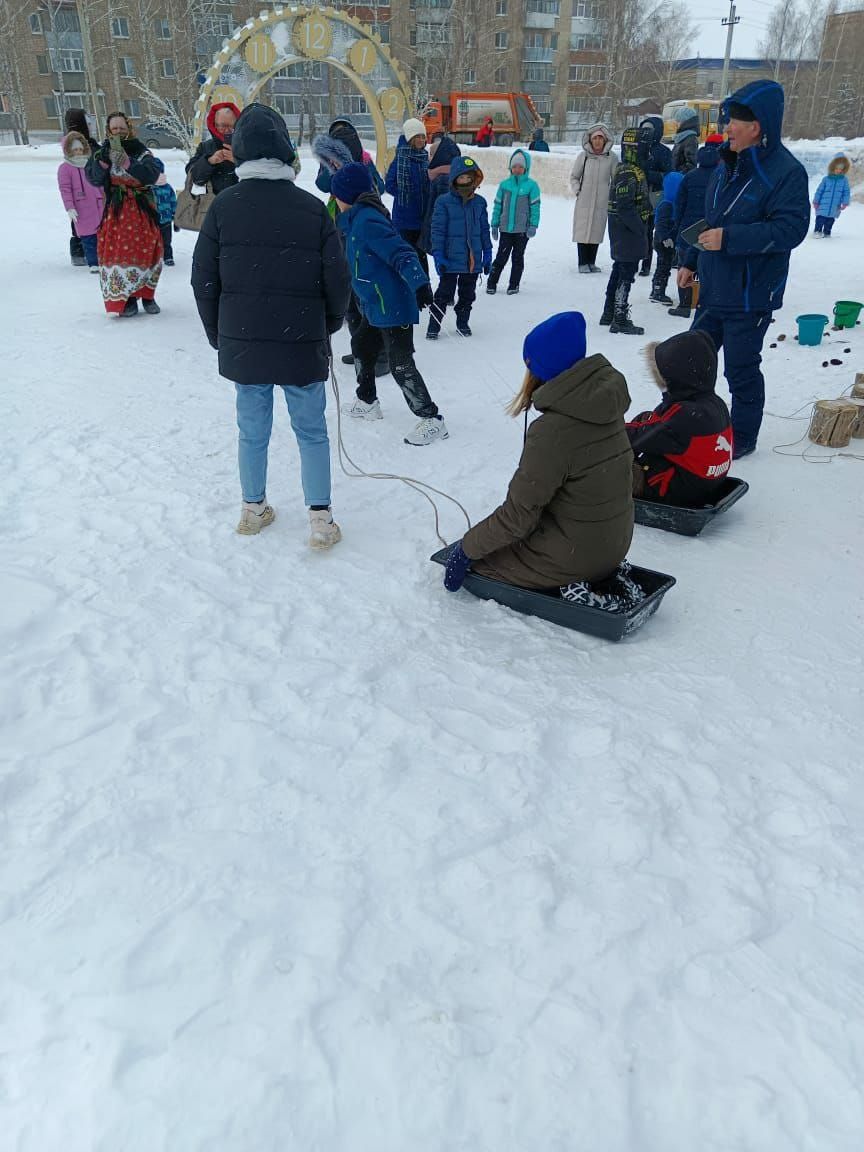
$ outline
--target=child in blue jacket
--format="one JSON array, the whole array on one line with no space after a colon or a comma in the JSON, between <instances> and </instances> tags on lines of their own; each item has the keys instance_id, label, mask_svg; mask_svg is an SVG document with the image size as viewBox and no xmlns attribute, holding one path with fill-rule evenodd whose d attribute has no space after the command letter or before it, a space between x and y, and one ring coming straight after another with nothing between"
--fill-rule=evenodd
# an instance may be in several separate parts
<instances>
[{"instance_id":1,"label":"child in blue jacket","mask_svg":"<svg viewBox=\"0 0 864 1152\"><path fill-rule=\"evenodd\" d=\"M813 206L816 213L815 234L824 238L830 237L834 222L850 203L850 186L847 176L850 166L848 158L839 152L830 163L827 176L823 178L814 197Z\"/></svg>"},{"instance_id":2,"label":"child in blue jacket","mask_svg":"<svg viewBox=\"0 0 864 1152\"><path fill-rule=\"evenodd\" d=\"M160 171L154 191L164 252L163 263L167 266L174 266L172 239L174 217L176 212L177 197L174 189L168 182L164 164L159 158L154 158L156 164Z\"/></svg>"},{"instance_id":3,"label":"child in blue jacket","mask_svg":"<svg viewBox=\"0 0 864 1152\"><path fill-rule=\"evenodd\" d=\"M414 362L413 326L419 322L419 309L433 304L430 282L410 244L399 235L372 184L367 165L352 162L333 173L330 188L338 209L337 226L342 234L354 291L362 318L359 328L352 331L351 345L357 371L356 400L345 411L352 417L368 420L382 420L375 379L375 363L384 346L388 345L390 368L412 412L421 419L412 432L404 438L406 443L421 446L449 436L445 424Z\"/></svg>"},{"instance_id":4,"label":"child in blue jacket","mask_svg":"<svg viewBox=\"0 0 864 1152\"><path fill-rule=\"evenodd\" d=\"M473 335L468 323L480 272L490 275L492 260L492 248L486 200L475 192L484 177L474 158L460 156L452 162L450 170L450 191L437 200L432 218L431 233L432 252L439 278L426 335L428 339L437 339L447 306L454 303L458 288L458 299L455 305L457 328L462 336Z\"/></svg>"},{"instance_id":5,"label":"child in blue jacket","mask_svg":"<svg viewBox=\"0 0 864 1152\"><path fill-rule=\"evenodd\" d=\"M511 156L509 164L510 176L499 184L493 207L491 226L492 239L498 241L500 236L499 246L487 282L487 294L495 294L499 278L512 254L511 270L507 295L518 293L524 266L524 254L529 239L535 237L540 218L541 194L540 186L530 177L531 157L524 149L516 149Z\"/></svg>"},{"instance_id":6,"label":"child in blue jacket","mask_svg":"<svg viewBox=\"0 0 864 1152\"><path fill-rule=\"evenodd\" d=\"M667 295L666 290L675 255L678 229L676 215L676 198L680 187L685 177L681 171L670 171L663 178L662 197L655 210L653 237L654 249L657 254L657 264L652 282L651 301L663 304L672 304L671 298Z\"/></svg>"}]
</instances>

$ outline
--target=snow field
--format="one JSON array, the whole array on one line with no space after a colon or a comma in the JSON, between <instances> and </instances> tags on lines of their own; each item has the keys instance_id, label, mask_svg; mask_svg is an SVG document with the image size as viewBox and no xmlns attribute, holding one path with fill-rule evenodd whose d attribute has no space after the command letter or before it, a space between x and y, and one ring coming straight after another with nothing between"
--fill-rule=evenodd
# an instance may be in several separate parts
<instances>
[{"instance_id":1,"label":"snow field","mask_svg":"<svg viewBox=\"0 0 864 1152\"><path fill-rule=\"evenodd\" d=\"M309 552L294 441L279 399L267 489L278 520L257 539L232 533L239 506L232 386L219 378L188 285L193 237L181 233L157 294L164 314L122 323L104 316L96 277L68 265L68 232L51 165L26 158L0 164L7 256L0 312L7 320L3 377L2 741L0 878L0 1114L9 1152L525 1152L857 1152L861 1145L864 981L861 904L862 462L846 457L815 465L770 450L805 433L807 422L766 417L758 453L735 466L752 491L708 533L695 541L637 527L631 558L679 578L657 615L635 636L615 646L443 590L429 505L402 485L342 477L334 465L334 506L345 540L328 556ZM457 496L477 520L501 499L521 449L521 425L502 411L520 381L523 334L551 312L577 306L589 316L589 346L625 371L636 411L657 403L640 349L681 329L638 280L632 299L645 339L616 337L596 327L606 278L576 275L568 201L547 198L519 297L478 297L471 341L457 336L451 314L436 346L417 338L418 363L447 421L451 439L423 450L401 444L413 421L392 379L379 382L384 422L343 428L347 449L363 468L409 473ZM794 344L795 316L861 297L864 207L852 206L828 243L809 240L795 253L786 305L765 344L768 410L783 414L842 391L864 367L864 328L809 350ZM445 536L462 533L460 513L440 501ZM336 365L344 400L351 396L351 370ZM182 186L180 158L167 152L171 182Z\"/></svg>"}]
</instances>

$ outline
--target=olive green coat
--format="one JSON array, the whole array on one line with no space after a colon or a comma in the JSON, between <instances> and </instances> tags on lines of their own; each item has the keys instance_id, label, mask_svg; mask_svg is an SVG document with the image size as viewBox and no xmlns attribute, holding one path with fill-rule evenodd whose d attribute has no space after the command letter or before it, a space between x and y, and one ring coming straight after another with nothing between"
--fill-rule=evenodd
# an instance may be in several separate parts
<instances>
[{"instance_id":1,"label":"olive green coat","mask_svg":"<svg viewBox=\"0 0 864 1152\"><path fill-rule=\"evenodd\" d=\"M599 580L609 575L626 556L633 532L632 467L633 457L623 419L630 402L625 378L601 355L592 355L536 389L532 402L542 415L530 424L519 466L510 483L506 499L498 509L466 533L462 543L474 571L524 588L547 589L579 580Z\"/></svg>"}]
</instances>

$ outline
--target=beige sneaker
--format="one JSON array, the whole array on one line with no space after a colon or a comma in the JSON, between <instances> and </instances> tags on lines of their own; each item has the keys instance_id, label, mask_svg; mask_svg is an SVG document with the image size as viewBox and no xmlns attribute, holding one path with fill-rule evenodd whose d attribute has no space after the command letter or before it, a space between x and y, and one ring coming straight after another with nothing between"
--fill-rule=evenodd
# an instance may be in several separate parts
<instances>
[{"instance_id":1,"label":"beige sneaker","mask_svg":"<svg viewBox=\"0 0 864 1152\"><path fill-rule=\"evenodd\" d=\"M241 512L241 517L236 529L239 534L250 535L259 533L261 529L272 523L275 517L275 509L264 501L255 503L243 501Z\"/></svg>"},{"instance_id":2,"label":"beige sneaker","mask_svg":"<svg viewBox=\"0 0 864 1152\"><path fill-rule=\"evenodd\" d=\"M310 521L310 534L309 545L314 549L328 549L341 540L341 531L338 525L333 520L331 510L309 510Z\"/></svg>"}]
</instances>

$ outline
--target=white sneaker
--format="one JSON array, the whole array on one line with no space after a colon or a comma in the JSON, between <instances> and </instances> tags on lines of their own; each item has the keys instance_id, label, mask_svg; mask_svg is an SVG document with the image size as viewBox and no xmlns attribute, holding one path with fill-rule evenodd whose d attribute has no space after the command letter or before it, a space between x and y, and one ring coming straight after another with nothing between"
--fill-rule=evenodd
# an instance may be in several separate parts
<instances>
[{"instance_id":1,"label":"white sneaker","mask_svg":"<svg viewBox=\"0 0 864 1152\"><path fill-rule=\"evenodd\" d=\"M342 409L343 413L357 419L373 421L383 419L383 414L381 410L380 404L377 398L370 404L364 402L357 397L351 405L344 405Z\"/></svg>"},{"instance_id":2,"label":"white sneaker","mask_svg":"<svg viewBox=\"0 0 864 1152\"><path fill-rule=\"evenodd\" d=\"M309 546L314 549L326 549L331 547L341 540L341 531L338 525L334 522L331 510L309 510L310 521L310 533Z\"/></svg>"},{"instance_id":3,"label":"white sneaker","mask_svg":"<svg viewBox=\"0 0 864 1152\"><path fill-rule=\"evenodd\" d=\"M440 416L422 418L410 434L404 438L404 443L416 446L423 446L439 439L446 439L449 435L442 417Z\"/></svg>"},{"instance_id":4,"label":"white sneaker","mask_svg":"<svg viewBox=\"0 0 864 1152\"><path fill-rule=\"evenodd\" d=\"M275 509L264 501L255 503L243 501L241 512L241 517L236 529L239 534L251 535L259 533L261 529L272 523L275 517Z\"/></svg>"},{"instance_id":5,"label":"white sneaker","mask_svg":"<svg viewBox=\"0 0 864 1152\"><path fill-rule=\"evenodd\" d=\"M99 274L100 270L99 266L91 266L89 270L91 274Z\"/></svg>"}]
</instances>

